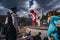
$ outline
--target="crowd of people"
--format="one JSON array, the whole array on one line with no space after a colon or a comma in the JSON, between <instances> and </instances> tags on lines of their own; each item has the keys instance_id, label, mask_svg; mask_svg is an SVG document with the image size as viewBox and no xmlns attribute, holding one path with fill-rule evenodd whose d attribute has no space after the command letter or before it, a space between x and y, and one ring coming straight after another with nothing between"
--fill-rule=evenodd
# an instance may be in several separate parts
<instances>
[{"instance_id":1,"label":"crowd of people","mask_svg":"<svg viewBox=\"0 0 60 40\"><path fill-rule=\"evenodd\" d=\"M11 8L12 12L13 13L8 12L7 15L5 23L5 28L6 26L5 30L6 34L5 32L6 36L6 40L16 40L18 28L18 24L17 15L16 13L17 9L15 8ZM4 30L1 28L4 28L4 24L2 24L2 17L0 20L0 28L1 26L0 31L1 29ZM2 32L1 30L0 32Z\"/></svg>"},{"instance_id":2,"label":"crowd of people","mask_svg":"<svg viewBox=\"0 0 60 40\"><path fill-rule=\"evenodd\" d=\"M11 8L12 12L13 13L8 12L7 15L5 23L5 26L4 25L2 22L2 19L0 17L0 33L1 31L2 28L6 26L6 34L5 32L6 36L6 40L16 40L17 38L18 25L17 14L16 15L17 9L18 8ZM49 13L48 11L48 16L47 20L48 26L48 30L46 35L47 35L48 40L54 40L52 39L56 40L60 40L57 38L59 37L58 32L58 30L56 24L59 25L60 25L60 22L57 20L60 19L60 17L55 15L54 12L50 11ZM36 12L33 11L35 10L30 10L30 13L32 13L28 15L30 16L31 14L32 18L32 24L35 28L36 26L36 14L37 16ZM41 36L40 38L41 33L39 33L39 34L34 37L34 39L30 34L30 39L26 39L29 40L31 39L32 40L41 40ZM51 38L51 34L53 34L53 39ZM45 38L44 40L46 40Z\"/></svg>"}]
</instances>

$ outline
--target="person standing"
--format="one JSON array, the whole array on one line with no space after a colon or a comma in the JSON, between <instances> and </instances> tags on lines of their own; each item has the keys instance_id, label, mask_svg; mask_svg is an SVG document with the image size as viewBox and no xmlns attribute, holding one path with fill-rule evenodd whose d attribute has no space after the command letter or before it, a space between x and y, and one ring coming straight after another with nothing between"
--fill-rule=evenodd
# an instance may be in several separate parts
<instances>
[{"instance_id":1,"label":"person standing","mask_svg":"<svg viewBox=\"0 0 60 40\"><path fill-rule=\"evenodd\" d=\"M51 14L48 21L49 25L48 32L47 31L47 36L49 40L53 40L51 38L51 34L53 34L53 38L54 40L58 40L58 36L57 31L58 33L57 29L56 24L60 24L60 22L56 21L60 18L59 16L55 16L53 13L53 12L48 13Z\"/></svg>"},{"instance_id":2,"label":"person standing","mask_svg":"<svg viewBox=\"0 0 60 40\"><path fill-rule=\"evenodd\" d=\"M15 7L10 9L12 10L12 13L13 14L11 14L14 27L16 28L16 31L18 31L18 24L17 13L16 15L17 8Z\"/></svg>"},{"instance_id":3,"label":"person standing","mask_svg":"<svg viewBox=\"0 0 60 40\"><path fill-rule=\"evenodd\" d=\"M8 11L8 21L6 25L7 26L6 35L6 40L16 40L17 35L15 34L17 34L16 31L16 30L12 22L11 12L10 14Z\"/></svg>"}]
</instances>

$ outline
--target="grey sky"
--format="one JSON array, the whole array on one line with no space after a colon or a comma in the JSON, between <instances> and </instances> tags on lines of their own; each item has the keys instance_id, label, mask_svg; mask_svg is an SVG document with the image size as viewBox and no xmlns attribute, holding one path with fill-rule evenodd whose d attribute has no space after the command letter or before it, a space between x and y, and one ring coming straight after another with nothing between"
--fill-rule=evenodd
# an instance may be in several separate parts
<instances>
[{"instance_id":1,"label":"grey sky","mask_svg":"<svg viewBox=\"0 0 60 40\"><path fill-rule=\"evenodd\" d=\"M38 14L40 14L40 10L43 9L43 13L46 14L47 11L48 13L48 11L60 8L60 0L35 0L38 5L38 7L34 10L37 11ZM0 0L0 6L5 6L3 7L8 8L17 7L19 11L20 12L29 10L28 9L26 2L29 0Z\"/></svg>"}]
</instances>

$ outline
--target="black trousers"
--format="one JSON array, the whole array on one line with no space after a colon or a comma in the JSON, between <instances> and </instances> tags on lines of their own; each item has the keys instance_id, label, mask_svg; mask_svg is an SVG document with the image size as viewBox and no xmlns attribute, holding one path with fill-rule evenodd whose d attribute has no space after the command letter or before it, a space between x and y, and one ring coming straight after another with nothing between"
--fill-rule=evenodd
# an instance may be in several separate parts
<instances>
[{"instance_id":1,"label":"black trousers","mask_svg":"<svg viewBox=\"0 0 60 40\"><path fill-rule=\"evenodd\" d=\"M16 30L14 27L15 26L9 26L11 27L7 28L6 39L7 40L16 40L17 35Z\"/></svg>"}]
</instances>

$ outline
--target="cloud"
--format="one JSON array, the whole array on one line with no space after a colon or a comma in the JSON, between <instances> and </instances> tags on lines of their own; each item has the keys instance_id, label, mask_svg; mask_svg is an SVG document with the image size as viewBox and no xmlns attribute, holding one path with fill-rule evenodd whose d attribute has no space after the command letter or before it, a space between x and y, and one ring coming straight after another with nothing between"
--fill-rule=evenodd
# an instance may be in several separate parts
<instances>
[{"instance_id":1,"label":"cloud","mask_svg":"<svg viewBox=\"0 0 60 40\"><path fill-rule=\"evenodd\" d=\"M59 0L52 0L50 3L46 4L48 6L53 4Z\"/></svg>"},{"instance_id":2,"label":"cloud","mask_svg":"<svg viewBox=\"0 0 60 40\"><path fill-rule=\"evenodd\" d=\"M10 9L3 7L5 6L0 6L0 15L7 15L8 10L11 14L12 11Z\"/></svg>"},{"instance_id":3,"label":"cloud","mask_svg":"<svg viewBox=\"0 0 60 40\"><path fill-rule=\"evenodd\" d=\"M4 9L6 7L0 6L0 9Z\"/></svg>"},{"instance_id":4,"label":"cloud","mask_svg":"<svg viewBox=\"0 0 60 40\"><path fill-rule=\"evenodd\" d=\"M55 10L60 7L60 0L35 0L37 4L34 5L32 8L39 14L41 13L41 9L45 9L43 11L44 14L46 14L48 11L50 11L50 10ZM28 8L28 6L29 5L27 1L29 1L29 0L5 0L5 1L2 1L2 0L0 1L0 5L1 5L7 8L11 8L16 6L17 7L20 13L22 10L23 12L26 11L27 12L29 8ZM38 5L38 7L36 7ZM36 5L36 6L35 5Z\"/></svg>"}]
</instances>

